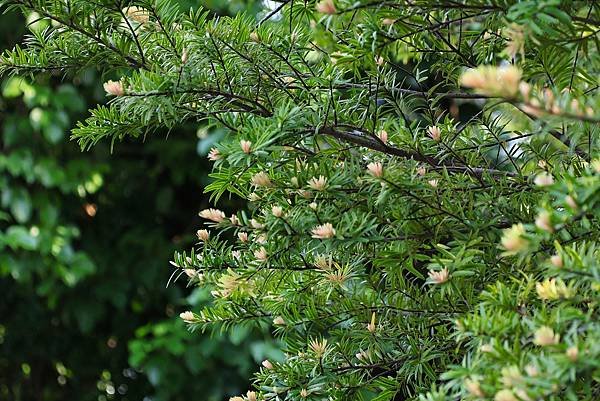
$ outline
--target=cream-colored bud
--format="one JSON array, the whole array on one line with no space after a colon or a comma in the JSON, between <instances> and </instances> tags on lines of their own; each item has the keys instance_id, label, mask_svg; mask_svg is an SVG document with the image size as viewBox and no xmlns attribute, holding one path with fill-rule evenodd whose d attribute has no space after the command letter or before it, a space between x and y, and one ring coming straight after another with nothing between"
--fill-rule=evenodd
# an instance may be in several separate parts
<instances>
[{"instance_id":1,"label":"cream-colored bud","mask_svg":"<svg viewBox=\"0 0 600 401\"><path fill-rule=\"evenodd\" d=\"M575 210L579 209L576 201L571 195L567 195L565 198L565 202L566 202L568 206Z\"/></svg>"},{"instance_id":2,"label":"cream-colored bud","mask_svg":"<svg viewBox=\"0 0 600 401\"><path fill-rule=\"evenodd\" d=\"M568 287L562 279L558 278L553 278L544 280L540 283L536 283L535 289L540 299L547 301L553 301L562 298L571 298L574 294L574 290Z\"/></svg>"},{"instance_id":3,"label":"cream-colored bud","mask_svg":"<svg viewBox=\"0 0 600 401\"><path fill-rule=\"evenodd\" d=\"M439 127L435 126L429 126L427 129L428 132L430 137L436 142L439 142L441 139L441 130Z\"/></svg>"},{"instance_id":4,"label":"cream-colored bud","mask_svg":"<svg viewBox=\"0 0 600 401\"><path fill-rule=\"evenodd\" d=\"M255 237L255 242L261 244L265 244L268 242L267 239L267 235L264 233L263 233Z\"/></svg>"},{"instance_id":5,"label":"cream-colored bud","mask_svg":"<svg viewBox=\"0 0 600 401\"><path fill-rule=\"evenodd\" d=\"M277 316L277 317L273 319L273 324L276 325L285 325L286 323L282 316Z\"/></svg>"},{"instance_id":6,"label":"cream-colored bud","mask_svg":"<svg viewBox=\"0 0 600 401\"><path fill-rule=\"evenodd\" d=\"M427 183L433 188L438 188L439 184L439 180L437 179L432 179L427 181Z\"/></svg>"},{"instance_id":7,"label":"cream-colored bud","mask_svg":"<svg viewBox=\"0 0 600 401\"><path fill-rule=\"evenodd\" d=\"M376 315L374 311L372 314L370 323L367 324L367 329L370 333L374 333L376 330Z\"/></svg>"},{"instance_id":8,"label":"cream-colored bud","mask_svg":"<svg viewBox=\"0 0 600 401\"><path fill-rule=\"evenodd\" d=\"M119 81L115 81L109 80L103 84L103 87L105 91L108 95L115 96L123 96L124 94L124 89L122 83Z\"/></svg>"},{"instance_id":9,"label":"cream-colored bud","mask_svg":"<svg viewBox=\"0 0 600 401\"><path fill-rule=\"evenodd\" d=\"M241 140L240 142L240 146L243 152L247 154L251 153L251 148L252 142L245 140Z\"/></svg>"},{"instance_id":10,"label":"cream-colored bud","mask_svg":"<svg viewBox=\"0 0 600 401\"><path fill-rule=\"evenodd\" d=\"M594 109L590 106L589 106L585 108L585 115L589 117L593 117L594 115Z\"/></svg>"},{"instance_id":11,"label":"cream-colored bud","mask_svg":"<svg viewBox=\"0 0 600 401\"><path fill-rule=\"evenodd\" d=\"M464 382L464 385L467 390L472 396L479 397L484 397L484 394L481 388L480 384L478 380L466 378Z\"/></svg>"},{"instance_id":12,"label":"cream-colored bud","mask_svg":"<svg viewBox=\"0 0 600 401\"><path fill-rule=\"evenodd\" d=\"M210 235L208 231L209 230L203 229L197 231L197 236L200 241L206 241L209 239Z\"/></svg>"},{"instance_id":13,"label":"cream-colored bud","mask_svg":"<svg viewBox=\"0 0 600 401\"><path fill-rule=\"evenodd\" d=\"M521 81L521 70L513 65L497 67L493 66L482 66L468 70L462 74L460 81L461 85L471 88L482 94L490 96L499 96L509 98L514 98L519 92L519 88Z\"/></svg>"},{"instance_id":14,"label":"cream-colored bud","mask_svg":"<svg viewBox=\"0 0 600 401\"><path fill-rule=\"evenodd\" d=\"M369 360L370 357L367 351L362 350L354 355L360 361L365 361Z\"/></svg>"},{"instance_id":15,"label":"cream-colored bud","mask_svg":"<svg viewBox=\"0 0 600 401\"><path fill-rule=\"evenodd\" d=\"M547 326L541 326L534 334L534 339L533 341L536 345L545 346L555 345L558 344L560 337L559 335L554 333L553 329Z\"/></svg>"},{"instance_id":16,"label":"cream-colored bud","mask_svg":"<svg viewBox=\"0 0 600 401\"><path fill-rule=\"evenodd\" d=\"M578 115L583 115L579 101L576 99L572 99L570 106L571 111L575 114Z\"/></svg>"},{"instance_id":17,"label":"cream-colored bud","mask_svg":"<svg viewBox=\"0 0 600 401\"><path fill-rule=\"evenodd\" d=\"M335 6L333 0L322 0L316 4L316 8L317 12L324 14L328 14L331 15L336 14L337 11Z\"/></svg>"},{"instance_id":18,"label":"cream-colored bud","mask_svg":"<svg viewBox=\"0 0 600 401\"><path fill-rule=\"evenodd\" d=\"M186 64L188 60L188 52L187 48L185 48L182 50L181 59L182 64Z\"/></svg>"},{"instance_id":19,"label":"cream-colored bud","mask_svg":"<svg viewBox=\"0 0 600 401\"><path fill-rule=\"evenodd\" d=\"M222 222L225 218L225 213L220 210L212 208L208 208L210 209L205 209L200 212L199 216L205 219L218 223Z\"/></svg>"},{"instance_id":20,"label":"cream-colored bud","mask_svg":"<svg viewBox=\"0 0 600 401\"><path fill-rule=\"evenodd\" d=\"M196 319L195 315L190 311L187 311L180 313L179 317L187 323L193 323Z\"/></svg>"},{"instance_id":21,"label":"cream-colored bud","mask_svg":"<svg viewBox=\"0 0 600 401\"><path fill-rule=\"evenodd\" d=\"M567 349L566 354L567 358L572 362L576 362L578 358L579 352L578 348L576 346L572 346Z\"/></svg>"},{"instance_id":22,"label":"cream-colored bud","mask_svg":"<svg viewBox=\"0 0 600 401\"><path fill-rule=\"evenodd\" d=\"M430 270L428 273L429 278L432 283L437 284L442 284L449 280L449 272L447 267L444 267L441 271Z\"/></svg>"},{"instance_id":23,"label":"cream-colored bud","mask_svg":"<svg viewBox=\"0 0 600 401\"><path fill-rule=\"evenodd\" d=\"M283 216L283 208L279 206L273 206L272 208L272 212L273 216L278 217L278 218Z\"/></svg>"},{"instance_id":24,"label":"cream-colored bud","mask_svg":"<svg viewBox=\"0 0 600 401\"><path fill-rule=\"evenodd\" d=\"M222 157L219 150L218 149L213 147L209 152L207 158L211 161L215 161L221 159Z\"/></svg>"},{"instance_id":25,"label":"cream-colored bud","mask_svg":"<svg viewBox=\"0 0 600 401\"><path fill-rule=\"evenodd\" d=\"M316 177L311 178L308 183L309 187L313 189L318 191L322 191L326 188L327 184L327 178L321 175L318 178Z\"/></svg>"},{"instance_id":26,"label":"cream-colored bud","mask_svg":"<svg viewBox=\"0 0 600 401\"><path fill-rule=\"evenodd\" d=\"M319 207L318 206L316 202L312 202L309 204L309 208L313 210L315 210Z\"/></svg>"},{"instance_id":27,"label":"cream-colored bud","mask_svg":"<svg viewBox=\"0 0 600 401\"><path fill-rule=\"evenodd\" d=\"M380 130L377 135L380 140L385 144L387 144L388 140L388 134L386 130Z\"/></svg>"},{"instance_id":28,"label":"cream-colored bud","mask_svg":"<svg viewBox=\"0 0 600 401\"><path fill-rule=\"evenodd\" d=\"M529 364L525 366L525 371L527 374L528 375L532 377L535 377L539 375L539 371L536 366Z\"/></svg>"},{"instance_id":29,"label":"cream-colored bud","mask_svg":"<svg viewBox=\"0 0 600 401\"><path fill-rule=\"evenodd\" d=\"M274 368L274 367L270 361L268 360L263 360L261 364L262 364L263 367L270 370Z\"/></svg>"},{"instance_id":30,"label":"cream-colored bud","mask_svg":"<svg viewBox=\"0 0 600 401\"><path fill-rule=\"evenodd\" d=\"M554 181L553 176L548 173L543 172L537 175L534 180L535 185L542 187L544 187L549 186L554 184Z\"/></svg>"},{"instance_id":31,"label":"cream-colored bud","mask_svg":"<svg viewBox=\"0 0 600 401\"><path fill-rule=\"evenodd\" d=\"M255 31L254 31L250 33L250 37L249 35L251 41L258 43L260 42L260 38L257 32Z\"/></svg>"},{"instance_id":32,"label":"cream-colored bud","mask_svg":"<svg viewBox=\"0 0 600 401\"><path fill-rule=\"evenodd\" d=\"M523 379L520 369L516 365L506 367L502 368L501 373L502 374L501 381L505 387L510 387L508 388L514 387L522 383Z\"/></svg>"},{"instance_id":33,"label":"cream-colored bud","mask_svg":"<svg viewBox=\"0 0 600 401\"><path fill-rule=\"evenodd\" d=\"M317 267L323 270L328 270L331 268L333 261L331 255L327 256L328 255L317 255L314 262Z\"/></svg>"},{"instance_id":34,"label":"cream-colored bud","mask_svg":"<svg viewBox=\"0 0 600 401\"><path fill-rule=\"evenodd\" d=\"M552 256L551 255L550 261L553 266L559 268L563 267L563 261L561 256L557 254L556 254Z\"/></svg>"},{"instance_id":35,"label":"cream-colored bud","mask_svg":"<svg viewBox=\"0 0 600 401\"><path fill-rule=\"evenodd\" d=\"M551 221L551 216L549 212L545 210L542 210L538 215L535 220L535 225L540 229L549 232L553 232L554 228Z\"/></svg>"},{"instance_id":36,"label":"cream-colored bud","mask_svg":"<svg viewBox=\"0 0 600 401\"><path fill-rule=\"evenodd\" d=\"M262 263L262 262L266 262L268 259L268 254L265 248L263 247L262 247L258 250L254 251L254 256L256 259L258 261Z\"/></svg>"},{"instance_id":37,"label":"cream-colored bud","mask_svg":"<svg viewBox=\"0 0 600 401\"><path fill-rule=\"evenodd\" d=\"M528 246L528 240L522 236L525 234L525 227L520 223L512 226L511 228L504 230L502 240L501 238L501 243L504 249L511 253L515 253L519 252L524 249Z\"/></svg>"},{"instance_id":38,"label":"cream-colored bud","mask_svg":"<svg viewBox=\"0 0 600 401\"><path fill-rule=\"evenodd\" d=\"M553 91L549 88L545 88L543 91L543 99L545 103L544 105L546 109L551 109L553 104L554 104L555 98Z\"/></svg>"},{"instance_id":39,"label":"cream-colored bud","mask_svg":"<svg viewBox=\"0 0 600 401\"><path fill-rule=\"evenodd\" d=\"M318 358L319 358L324 355L327 351L328 340L324 338L320 340L316 339L312 339L309 343L309 347L315 354Z\"/></svg>"},{"instance_id":40,"label":"cream-colored bud","mask_svg":"<svg viewBox=\"0 0 600 401\"><path fill-rule=\"evenodd\" d=\"M525 54L526 32L527 32L524 26L512 23L506 28L503 36L507 37L508 39L504 53L514 60L519 53L524 59Z\"/></svg>"},{"instance_id":41,"label":"cream-colored bud","mask_svg":"<svg viewBox=\"0 0 600 401\"><path fill-rule=\"evenodd\" d=\"M372 162L367 165L367 169L370 174L375 177L379 178L383 176L383 164L380 162Z\"/></svg>"},{"instance_id":42,"label":"cream-colored bud","mask_svg":"<svg viewBox=\"0 0 600 401\"><path fill-rule=\"evenodd\" d=\"M238 235L238 238L241 242L246 243L248 240L248 233L246 232L238 232L237 237Z\"/></svg>"},{"instance_id":43,"label":"cream-colored bud","mask_svg":"<svg viewBox=\"0 0 600 401\"><path fill-rule=\"evenodd\" d=\"M531 87L528 83L524 82L521 82L519 85L519 91L523 99L523 100L527 102L529 100L531 91Z\"/></svg>"},{"instance_id":44,"label":"cream-colored bud","mask_svg":"<svg viewBox=\"0 0 600 401\"><path fill-rule=\"evenodd\" d=\"M334 237L336 233L336 231L332 225L331 223L326 223L316 227L311 231L312 235L312 238L321 239L326 239Z\"/></svg>"},{"instance_id":45,"label":"cream-colored bud","mask_svg":"<svg viewBox=\"0 0 600 401\"><path fill-rule=\"evenodd\" d=\"M523 388L515 388L514 391L515 395L517 396L520 401L533 401L531 398Z\"/></svg>"},{"instance_id":46,"label":"cream-colored bud","mask_svg":"<svg viewBox=\"0 0 600 401\"><path fill-rule=\"evenodd\" d=\"M273 184L272 183L268 174L264 172L259 172L252 177L251 182L254 186L259 187L269 187Z\"/></svg>"},{"instance_id":47,"label":"cream-colored bud","mask_svg":"<svg viewBox=\"0 0 600 401\"><path fill-rule=\"evenodd\" d=\"M484 344L480 346L479 351L485 353L490 353L494 351L494 349L492 345L490 344Z\"/></svg>"},{"instance_id":48,"label":"cream-colored bud","mask_svg":"<svg viewBox=\"0 0 600 401\"><path fill-rule=\"evenodd\" d=\"M494 401L519 401L511 390L505 389L503 389L496 393L494 397Z\"/></svg>"},{"instance_id":49,"label":"cream-colored bud","mask_svg":"<svg viewBox=\"0 0 600 401\"><path fill-rule=\"evenodd\" d=\"M144 24L149 22L150 16L149 11L143 8L134 6L130 6L125 8L122 10L125 15L132 20L140 24Z\"/></svg>"}]
</instances>

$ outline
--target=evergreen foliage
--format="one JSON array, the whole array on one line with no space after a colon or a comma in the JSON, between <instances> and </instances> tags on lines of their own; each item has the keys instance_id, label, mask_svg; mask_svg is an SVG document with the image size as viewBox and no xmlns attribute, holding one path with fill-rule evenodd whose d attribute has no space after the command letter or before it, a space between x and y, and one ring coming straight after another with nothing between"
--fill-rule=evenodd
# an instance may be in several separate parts
<instances>
[{"instance_id":1,"label":"evergreen foliage","mask_svg":"<svg viewBox=\"0 0 600 401\"><path fill-rule=\"evenodd\" d=\"M212 289L213 305L181 314L193 330L271 324L285 345L285 361L265 361L256 379L256 391L242 396L248 399L416 400L429 401L472 399L506 401L598 399L600 268L598 242L600 209L599 102L598 94L600 5L593 1L429 0L278 1L257 20L246 15L211 20L203 10L182 14L168 0L126 2L96 1L4 0L2 5L32 10L55 23L0 58L0 73L74 72L88 65L123 76L104 85L112 101L95 109L72 133L84 150L101 141L147 136L157 129L196 121L226 128L229 134L208 154L215 164L208 190L216 202L226 194L249 199L249 207L228 217L218 209L201 210L212 231L198 231L198 246L175 257L176 275L188 276L192 285Z\"/></svg>"}]
</instances>

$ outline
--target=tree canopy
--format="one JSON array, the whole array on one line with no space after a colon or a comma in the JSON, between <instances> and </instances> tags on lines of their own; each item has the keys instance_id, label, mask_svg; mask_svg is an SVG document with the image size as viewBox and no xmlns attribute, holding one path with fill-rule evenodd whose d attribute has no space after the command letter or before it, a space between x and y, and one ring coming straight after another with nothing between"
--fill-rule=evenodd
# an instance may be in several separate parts
<instances>
[{"instance_id":1,"label":"tree canopy","mask_svg":"<svg viewBox=\"0 0 600 401\"><path fill-rule=\"evenodd\" d=\"M429 0L371 0L275 1L256 18L244 14L214 19L204 10L181 13L170 1L96 1L4 0L0 4L34 11L52 24L0 58L0 74L74 73L91 65L112 76L104 85L111 102L97 107L72 133L84 150L102 141L147 137L160 128L172 129L190 121L227 129L227 134L208 154L214 165L207 191L217 203L227 196L248 199L248 207L229 216L215 207L199 211L210 229L199 229L197 246L174 257L175 276L212 291L212 305L180 314L192 329L272 325L286 352L285 361L265 361L256 378L256 391L239 399L423 400L492 399L496 401L598 399L598 385L600 261L598 247L600 183L598 88L600 5L593 1Z\"/></svg>"}]
</instances>

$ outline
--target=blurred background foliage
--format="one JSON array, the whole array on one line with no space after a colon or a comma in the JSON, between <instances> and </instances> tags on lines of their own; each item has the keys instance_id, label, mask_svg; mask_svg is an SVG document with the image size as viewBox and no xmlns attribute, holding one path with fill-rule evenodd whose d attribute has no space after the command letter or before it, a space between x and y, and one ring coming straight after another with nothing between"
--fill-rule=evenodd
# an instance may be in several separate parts
<instances>
[{"instance_id":1,"label":"blurred background foliage","mask_svg":"<svg viewBox=\"0 0 600 401\"><path fill-rule=\"evenodd\" d=\"M25 77L12 77L1 83L0 102L0 303L0 400L186 400L191 398L222 400L245 391L249 378L263 358L278 359L277 350L267 334L238 329L225 337L191 335L176 314L207 302L209 295L199 290L184 298L185 279L165 287L172 270L168 263L176 249L188 248L196 239L190 236L201 224L196 212L209 204L202 192L209 166L204 155L220 132L209 132L195 125L174 132L145 139L143 144L125 141L111 150L107 142L83 154L69 138L70 129L92 105L106 101L101 82L105 79L92 70L75 77L47 76L34 82ZM11 13L0 16L0 49L11 48L28 32L25 17ZM257 1L203 1L217 16L245 11L257 13L260 5ZM199 6L200 2L179 0L182 9ZM231 201L231 209L239 207Z\"/></svg>"}]
</instances>

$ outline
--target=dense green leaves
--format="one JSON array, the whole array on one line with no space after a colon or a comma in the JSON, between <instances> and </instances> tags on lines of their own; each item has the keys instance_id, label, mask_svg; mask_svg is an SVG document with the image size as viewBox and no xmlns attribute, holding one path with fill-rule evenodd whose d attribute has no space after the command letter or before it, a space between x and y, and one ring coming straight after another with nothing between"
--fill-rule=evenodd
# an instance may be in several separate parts
<instances>
[{"instance_id":1,"label":"dense green leaves","mask_svg":"<svg viewBox=\"0 0 600 401\"><path fill-rule=\"evenodd\" d=\"M245 331L233 339L223 338L217 344L210 335L193 337L181 322L174 322L175 305L206 305L206 296L191 296L186 300L182 281L164 288L170 273L168 261L174 250L191 245L193 221L189 218L204 199L201 191L188 192L186 188L206 179L207 164L194 149L195 126L174 130L168 144L160 138L148 138L143 149L123 143L112 155L103 143L88 153L81 153L76 143L69 142L70 132L78 119L84 119L87 108L101 100L102 89L96 71L86 70L75 79L62 82L53 75L40 76L35 81L21 76L6 77L0 87L0 271L0 400L121 400L151 397L156 400L187 399L188 393L206 393L206 399L219 400L245 389L250 375L265 357L279 357L268 339L254 331ZM25 24L15 12L0 16L0 47L5 48L21 38ZM36 32L51 26L46 20L29 26ZM195 375L201 375L211 380L197 381ZM33 22L38 17L28 13L28 21Z\"/></svg>"},{"instance_id":2,"label":"dense green leaves","mask_svg":"<svg viewBox=\"0 0 600 401\"><path fill-rule=\"evenodd\" d=\"M84 66L95 62L101 70L118 70L122 77L105 85L111 105L98 107L73 133L84 149L104 138L113 141L201 120L228 133L208 154L215 166L207 190L217 202L227 193L249 199L248 209L228 215L210 207L199 212L212 230L199 230L197 246L174 257L175 276L188 277L191 285L212 291L212 304L180 315L194 329L216 327L228 330L272 324L287 354L284 361L265 361L255 384L259 394L247 393L245 399L426 400L491 399L495 401L597 399L597 268L599 162L598 29L600 8L592 1L319 1L285 1L258 20L245 15L211 20L206 12L177 13L164 2L134 2L140 15L122 11L123 4L106 4L96 20L86 2L76 2L81 11L65 23L66 10L56 2L9 1L60 23L42 38L32 38L26 47L2 55L0 71L14 73L54 69L72 72L67 59ZM84 39L85 53L70 53Z\"/></svg>"}]
</instances>

